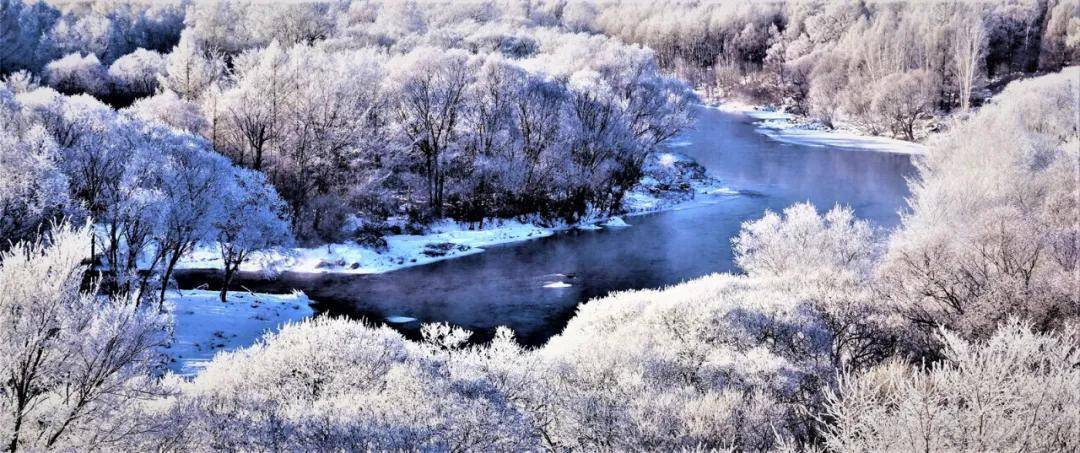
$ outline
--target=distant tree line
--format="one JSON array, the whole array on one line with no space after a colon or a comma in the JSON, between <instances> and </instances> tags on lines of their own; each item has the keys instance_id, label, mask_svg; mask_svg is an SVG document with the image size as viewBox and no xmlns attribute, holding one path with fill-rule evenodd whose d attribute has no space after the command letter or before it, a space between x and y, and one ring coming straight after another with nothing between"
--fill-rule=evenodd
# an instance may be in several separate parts
<instances>
[{"instance_id":1,"label":"distant tree line","mask_svg":"<svg viewBox=\"0 0 1080 453\"><path fill-rule=\"evenodd\" d=\"M636 1L570 2L563 9L562 20L570 29L598 32L648 46L656 52L657 62L710 95L742 98L786 107L811 116L830 126L836 121L847 121L875 133L887 132L909 140L916 137L915 123L931 119L934 114L965 110L1017 75L1054 71L1080 61L1080 2L1073 0L1005 0L993 2L904 2L861 0L818 1L760 2L740 4L692 1L657 4Z\"/></svg>"}]
</instances>

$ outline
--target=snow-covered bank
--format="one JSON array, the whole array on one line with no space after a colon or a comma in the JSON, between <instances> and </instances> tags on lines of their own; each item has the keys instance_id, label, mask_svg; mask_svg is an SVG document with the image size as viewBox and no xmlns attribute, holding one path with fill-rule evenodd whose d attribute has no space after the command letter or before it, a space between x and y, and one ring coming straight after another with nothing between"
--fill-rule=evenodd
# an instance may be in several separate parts
<instances>
[{"instance_id":1,"label":"snow-covered bank","mask_svg":"<svg viewBox=\"0 0 1080 453\"><path fill-rule=\"evenodd\" d=\"M625 194L623 202L624 213L630 216L689 207L693 201L718 197L738 195L738 191L725 186L720 180L708 176L705 168L689 157L672 150L693 144L687 140L677 140L667 145L668 151L658 152L650 155L643 166L644 176L634 188ZM608 228L626 226L619 218L614 218L602 224Z\"/></svg>"},{"instance_id":2,"label":"snow-covered bank","mask_svg":"<svg viewBox=\"0 0 1080 453\"><path fill-rule=\"evenodd\" d=\"M842 127L830 129L821 124L792 114L733 101L726 101L708 107L728 112L742 114L755 120L756 130L774 140L784 143L816 147L834 147L903 154L925 154L926 148L922 144L886 137L865 135L854 129Z\"/></svg>"},{"instance_id":3,"label":"snow-covered bank","mask_svg":"<svg viewBox=\"0 0 1080 453\"><path fill-rule=\"evenodd\" d=\"M314 314L310 301L302 292L285 295L259 294L235 291L229 293L227 303L220 302L218 291L192 290L178 291L170 291L167 296L166 306L174 320L172 344L163 351L170 357L169 369L177 374L191 376L201 371L217 352L232 350L251 345L267 332L278 330L283 324L307 318Z\"/></svg>"},{"instance_id":4,"label":"snow-covered bank","mask_svg":"<svg viewBox=\"0 0 1080 453\"><path fill-rule=\"evenodd\" d=\"M557 229L537 226L532 224L507 220L481 229L471 230L454 221L446 221L431 225L428 234L416 235L403 234L386 236L386 249L378 250L353 243L330 244L316 247L257 252L240 266L240 271L274 273L282 272L368 274L380 273L483 252L485 247L551 236ZM216 247L202 247L183 260L179 267L189 269L222 269L222 262Z\"/></svg>"},{"instance_id":5,"label":"snow-covered bank","mask_svg":"<svg viewBox=\"0 0 1080 453\"><path fill-rule=\"evenodd\" d=\"M547 237L564 230L575 229L588 231L623 228L632 226L618 216L586 219L575 225L549 227L512 220L487 221L482 229L476 229L448 220L430 225L426 234L402 234L385 236L386 247L381 250L354 243L344 243L257 252L241 265L240 271L272 274L283 272L361 274L375 274L483 252L485 247ZM622 212L629 216L682 208L701 197L712 198L738 195L737 191L723 186L720 181L707 176L704 168L688 157L672 151L658 151L649 157L645 164L645 174L640 183L625 195ZM221 269L223 265L217 245L199 247L179 263L179 269Z\"/></svg>"}]
</instances>

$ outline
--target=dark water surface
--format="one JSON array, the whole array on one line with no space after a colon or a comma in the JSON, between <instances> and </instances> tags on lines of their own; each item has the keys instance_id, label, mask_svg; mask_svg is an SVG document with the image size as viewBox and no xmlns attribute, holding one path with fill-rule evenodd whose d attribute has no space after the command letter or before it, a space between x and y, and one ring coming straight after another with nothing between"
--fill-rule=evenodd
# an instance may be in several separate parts
<instances>
[{"instance_id":1,"label":"dark water surface","mask_svg":"<svg viewBox=\"0 0 1080 453\"><path fill-rule=\"evenodd\" d=\"M730 241L744 221L759 218L766 209L779 210L795 202L809 201L823 211L838 203L851 206L859 217L869 219L882 228L895 227L908 192L904 178L915 173L908 155L782 144L756 132L750 117L711 109L700 109L696 128L673 140L672 149L695 158L728 187L740 191L740 195L703 197L697 207L626 218L633 227L598 231L571 231L540 239L492 247L482 253L377 275L319 275L287 273L271 281L247 274L237 277L237 282L254 291L281 292L300 289L317 302L317 312L365 318L378 324L390 316L406 316L420 321L390 324L415 339L421 322L447 322L473 330L479 340L488 339L496 326L511 327L524 345L540 345L563 328L581 302L619 290L662 287L716 272L734 271ZM213 272L187 271L177 277L182 289L209 283L213 288L216 278ZM544 288L552 280L571 284L566 288Z\"/></svg>"}]
</instances>

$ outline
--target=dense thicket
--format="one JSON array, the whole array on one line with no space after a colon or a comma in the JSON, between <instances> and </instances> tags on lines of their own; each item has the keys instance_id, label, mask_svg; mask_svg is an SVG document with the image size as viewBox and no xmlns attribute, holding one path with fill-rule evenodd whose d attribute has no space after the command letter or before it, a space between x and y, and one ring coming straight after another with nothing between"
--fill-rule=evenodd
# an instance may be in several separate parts
<instances>
[{"instance_id":1,"label":"dense thicket","mask_svg":"<svg viewBox=\"0 0 1080 453\"><path fill-rule=\"evenodd\" d=\"M92 37L52 32L37 46L76 50L41 66L13 59L0 73L28 67L33 72L14 75L31 82L35 74L62 93L87 93L109 100L144 97L131 107L140 117L207 137L214 148L240 165L265 173L289 206L294 229L303 240L342 240L357 222L377 222L395 215L420 223L444 217L482 223L485 218L535 216L540 222L571 222L619 211L623 193L638 182L645 157L652 148L688 125L690 94L683 83L660 75L652 51L600 36L568 33L556 27L557 20L532 11L526 3L507 8L481 3L434 9L410 2L335 4L256 5L225 1L161 8L184 11L184 27L174 47L164 56L150 47L116 55L88 44ZM51 9L13 3L4 14L30 34L30 17L57 16ZM71 12L46 29L62 29L62 23L114 19L120 13ZM109 36L128 36L119 24ZM137 17L151 17L149 8Z\"/></svg>"},{"instance_id":2,"label":"dense thicket","mask_svg":"<svg viewBox=\"0 0 1080 453\"><path fill-rule=\"evenodd\" d=\"M651 147L687 125L688 92L662 72L676 75L709 96L744 97L807 114L827 126L842 123L911 140L941 127L940 114L967 110L1009 80L1025 73L1055 70L1080 59L1080 2L1073 0L914 3L866 1L801 1L743 4L691 1L657 5L633 1L543 1L430 3L365 1L274 5L227 1L142 6L87 3L59 10L40 3L6 0L0 14L11 43L0 57L0 73L27 80L36 77L64 93L89 93L120 106L143 97L134 108L142 117L204 136L236 163L265 173L289 205L294 229L305 241L340 241L362 223L377 229L386 217L405 216L419 224L442 216L475 223L491 217L537 216L543 222L569 222L619 211L622 194L640 177L640 164ZM602 35L648 47L627 46Z\"/></svg>"},{"instance_id":3,"label":"dense thicket","mask_svg":"<svg viewBox=\"0 0 1080 453\"><path fill-rule=\"evenodd\" d=\"M236 246L247 252L288 242L287 214L275 190L267 184L263 176L232 165L226 158L214 152L203 138L145 122L126 112L118 112L87 95L64 96L49 88L38 88L16 94L0 85L0 168L0 240L0 250L6 250L13 242L30 239L62 219L92 218L96 226L87 243L110 292L134 295L137 300L148 297L153 289L160 288L160 300L177 262L197 245L219 240L224 255ZM245 232L254 228L259 234Z\"/></svg>"},{"instance_id":4,"label":"dense thicket","mask_svg":"<svg viewBox=\"0 0 1080 453\"><path fill-rule=\"evenodd\" d=\"M348 213L380 218L404 213L417 220L447 217L469 222L537 214L544 220L573 223L594 213L617 212L623 193L637 183L645 156L655 146L687 125L689 95L680 83L660 77L648 51L596 37L539 31L531 33L544 44L536 54L506 56L503 52L479 53L423 45L391 56L371 49L336 50L299 44L287 49L274 42L264 49L247 51L234 58L231 78L194 98L211 111L206 128L217 149L242 165L266 172L289 204L296 227L303 236L333 240Z\"/></svg>"},{"instance_id":5,"label":"dense thicket","mask_svg":"<svg viewBox=\"0 0 1080 453\"><path fill-rule=\"evenodd\" d=\"M651 47L661 64L708 93L771 103L810 115L830 126L836 121L848 121L871 132L888 132L910 140L916 135L911 123L931 120L934 113L968 109L971 104L986 98L988 91L1023 73L1054 71L1080 60L1080 3L1075 0L1005 0L993 2L901 2L862 0L747 3L697 1L654 3L631 1L569 3L562 10L562 22L577 29L595 31Z\"/></svg>"}]
</instances>

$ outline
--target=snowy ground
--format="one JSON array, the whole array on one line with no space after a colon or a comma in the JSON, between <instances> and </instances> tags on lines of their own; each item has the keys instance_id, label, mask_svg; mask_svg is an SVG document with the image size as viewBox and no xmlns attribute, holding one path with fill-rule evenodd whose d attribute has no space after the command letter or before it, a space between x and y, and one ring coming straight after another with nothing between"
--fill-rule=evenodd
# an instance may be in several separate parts
<instances>
[{"instance_id":1,"label":"snowy ground","mask_svg":"<svg viewBox=\"0 0 1080 453\"><path fill-rule=\"evenodd\" d=\"M788 113L780 112L737 102L724 102L712 108L746 115L756 120L757 131L779 142L816 147L830 147L855 148L873 151L907 154L925 154L925 147L921 144L885 137L864 135L852 128L840 127L836 129L829 129L818 123L812 122Z\"/></svg>"},{"instance_id":2,"label":"snowy ground","mask_svg":"<svg viewBox=\"0 0 1080 453\"><path fill-rule=\"evenodd\" d=\"M317 247L266 251L253 254L241 267L241 271L258 272L273 275L282 272L360 274L380 273L483 252L484 247L546 237L566 229L595 230L623 228L631 226L619 217L588 219L576 225L560 227L544 227L512 220L501 220L485 223L484 229L472 229L450 220L431 225L428 233L421 235L390 235L385 237L387 247L382 251L352 243L329 244ZM736 191L725 187L718 181L705 175L705 169L689 158L672 151L660 151L651 156L645 166L646 177L624 199L625 215L636 215L690 206L692 200L737 195ZM199 247L180 262L178 269L222 269L222 263L217 246Z\"/></svg>"},{"instance_id":3,"label":"snowy ground","mask_svg":"<svg viewBox=\"0 0 1080 453\"><path fill-rule=\"evenodd\" d=\"M557 230L515 221L503 221L496 225L490 225L481 230L471 230L455 222L447 221L432 225L428 234L420 235L391 235L385 237L387 244L386 250L380 251L353 243L332 244L316 247L262 252L254 254L251 259L241 265L241 271L275 273L281 272L369 274L385 272L483 252L483 247L551 236ZM221 269L222 263L216 247L202 247L183 260L179 267L191 269Z\"/></svg>"},{"instance_id":4,"label":"snowy ground","mask_svg":"<svg viewBox=\"0 0 1080 453\"><path fill-rule=\"evenodd\" d=\"M706 169L690 158L674 151L690 143L677 141L667 145L669 151L655 153L648 158L643 167L645 175L636 187L626 194L623 201L624 209L627 215L636 215L693 206L693 201L706 202L716 197L737 195L740 193L727 187L720 181L707 175Z\"/></svg>"},{"instance_id":5,"label":"snowy ground","mask_svg":"<svg viewBox=\"0 0 1080 453\"><path fill-rule=\"evenodd\" d=\"M285 323L299 320L312 316L314 312L307 297L299 292L287 295L256 294L238 291L229 293L227 304L221 302L217 291L185 290L181 292L169 291L167 298L167 308L174 318L174 341L164 352L171 358L168 369L180 375L191 376L201 371L217 352L231 350L251 345L266 332L275 330Z\"/></svg>"}]
</instances>

